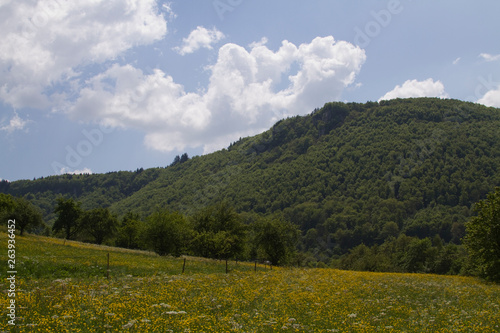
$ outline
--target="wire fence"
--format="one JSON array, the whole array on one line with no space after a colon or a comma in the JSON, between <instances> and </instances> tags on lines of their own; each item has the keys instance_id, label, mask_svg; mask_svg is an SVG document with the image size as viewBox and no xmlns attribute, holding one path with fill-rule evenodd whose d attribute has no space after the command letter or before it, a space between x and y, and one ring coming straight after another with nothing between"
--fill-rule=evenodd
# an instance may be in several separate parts
<instances>
[{"instance_id":1,"label":"wire fence","mask_svg":"<svg viewBox=\"0 0 500 333\"><path fill-rule=\"evenodd\" d=\"M170 275L185 274L203 274L241 272L249 272L268 271L274 269L270 261L254 261L224 260L183 256L177 258L171 257L147 256L147 260L136 265L138 258L129 261L120 253L107 252L99 255L61 255L47 254L24 256L18 258L21 272L25 272L27 276L41 277L47 275L58 278L58 273L65 277L73 275L78 276L86 275L110 278L126 275L141 275L166 274Z\"/></svg>"}]
</instances>

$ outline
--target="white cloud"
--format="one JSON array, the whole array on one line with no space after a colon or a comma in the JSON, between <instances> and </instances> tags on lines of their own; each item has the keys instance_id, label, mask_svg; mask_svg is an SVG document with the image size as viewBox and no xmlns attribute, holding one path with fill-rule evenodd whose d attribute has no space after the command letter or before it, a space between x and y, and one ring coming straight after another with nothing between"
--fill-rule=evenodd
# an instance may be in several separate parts
<instances>
[{"instance_id":1,"label":"white cloud","mask_svg":"<svg viewBox=\"0 0 500 333\"><path fill-rule=\"evenodd\" d=\"M0 12L0 30L2 34L0 41L0 99L16 108L31 107L45 109L54 106L53 96L47 96L47 89L58 84L66 84L79 75L78 68L89 64L100 63L114 59L125 51L137 45L149 44L162 38L167 32L166 23L162 15L157 13L156 0L105 0L83 1L41 0L37 1L19 0L4 3Z\"/></svg>"},{"instance_id":2,"label":"white cloud","mask_svg":"<svg viewBox=\"0 0 500 333\"><path fill-rule=\"evenodd\" d=\"M428 97L433 97L446 98L449 96L445 91L444 85L439 81L433 82L435 81L431 78L423 81L412 80L408 80L404 82L402 86L398 85L392 90L387 93L378 100L388 100L398 98Z\"/></svg>"},{"instance_id":3,"label":"white cloud","mask_svg":"<svg viewBox=\"0 0 500 333\"><path fill-rule=\"evenodd\" d=\"M484 59L485 61L490 62L500 60L500 54L496 55L492 55L487 53L482 53L478 56Z\"/></svg>"},{"instance_id":4,"label":"white cloud","mask_svg":"<svg viewBox=\"0 0 500 333\"><path fill-rule=\"evenodd\" d=\"M455 59L452 63L454 65L458 65L461 60L461 57L459 57Z\"/></svg>"},{"instance_id":5,"label":"white cloud","mask_svg":"<svg viewBox=\"0 0 500 333\"><path fill-rule=\"evenodd\" d=\"M198 26L197 28L190 33L188 37L183 39L182 46L174 48L179 54L183 55L193 53L201 48L212 49L212 44L216 43L225 37L223 33L214 28L212 30L208 30L202 26Z\"/></svg>"},{"instance_id":6,"label":"white cloud","mask_svg":"<svg viewBox=\"0 0 500 333\"><path fill-rule=\"evenodd\" d=\"M484 105L489 106L500 108L500 85L497 89L488 91L482 98L476 102Z\"/></svg>"},{"instance_id":7,"label":"white cloud","mask_svg":"<svg viewBox=\"0 0 500 333\"><path fill-rule=\"evenodd\" d=\"M229 142L245 136L252 135L269 128L276 121L289 115L305 114L326 102L339 99L344 89L352 84L366 59L365 50L343 41L338 42L330 37L316 38L311 42L297 46L285 40L276 52L266 47L264 42L252 44L249 50L230 42L219 49L217 62L208 68L211 74L208 86L200 92L190 93L159 69L149 76L130 65L117 65L89 80L71 110L72 115L80 119L100 121L108 125L140 129L146 133L145 144L150 148L163 151L182 150L187 146L194 147L203 146L205 153L227 146ZM298 68L297 73L291 72L291 68Z\"/></svg>"},{"instance_id":8,"label":"white cloud","mask_svg":"<svg viewBox=\"0 0 500 333\"><path fill-rule=\"evenodd\" d=\"M10 134L11 133L17 130L23 130L29 121L24 120L19 117L17 113L15 113L15 115L10 119L9 124L2 127L0 127L0 130L5 131Z\"/></svg>"},{"instance_id":9,"label":"white cloud","mask_svg":"<svg viewBox=\"0 0 500 333\"><path fill-rule=\"evenodd\" d=\"M72 170L68 168L64 167L60 170L59 174L71 174L75 175L86 174L91 174L93 173L92 170L86 167L84 169L80 170Z\"/></svg>"},{"instance_id":10,"label":"white cloud","mask_svg":"<svg viewBox=\"0 0 500 333\"><path fill-rule=\"evenodd\" d=\"M115 65L105 72L96 76L89 81L86 88L82 89L79 97L70 110L70 114L76 118L91 121L98 121L113 127L138 128L149 134L163 133L171 144L171 149L181 149L185 146L184 139L185 135L182 131L196 132L204 127L210 118L210 113L206 108L200 95L191 93L185 93L184 88L173 81L172 77L166 75L158 69L152 75L146 75L140 70L128 65L123 66ZM146 137L146 143L152 138ZM109 81L114 82L112 86Z\"/></svg>"},{"instance_id":11,"label":"white cloud","mask_svg":"<svg viewBox=\"0 0 500 333\"><path fill-rule=\"evenodd\" d=\"M173 11L171 2L170 2L162 5L162 9L166 12L169 18L169 20L172 20L177 18L177 14Z\"/></svg>"}]
</instances>

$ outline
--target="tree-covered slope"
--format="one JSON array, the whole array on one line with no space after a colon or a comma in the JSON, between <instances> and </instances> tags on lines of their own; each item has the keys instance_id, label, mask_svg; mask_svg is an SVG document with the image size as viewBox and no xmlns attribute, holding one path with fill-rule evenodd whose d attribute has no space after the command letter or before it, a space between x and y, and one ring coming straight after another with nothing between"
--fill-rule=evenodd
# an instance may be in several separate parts
<instances>
[{"instance_id":1,"label":"tree-covered slope","mask_svg":"<svg viewBox=\"0 0 500 333\"><path fill-rule=\"evenodd\" d=\"M129 172L123 171L104 174L93 174L73 175L69 174L58 176L53 176L32 180L23 180L12 182L4 181L0 182L0 192L10 194L16 196L24 196L37 206L41 208L44 214L45 222L52 224L55 217L54 210L56 203L56 199L61 196L66 196L74 198L82 202L83 206L82 208L89 209L100 207L108 207L114 203L130 196L141 188L157 178L162 169L146 169L148 170L139 169L134 172Z\"/></svg>"},{"instance_id":2,"label":"tree-covered slope","mask_svg":"<svg viewBox=\"0 0 500 333\"><path fill-rule=\"evenodd\" d=\"M120 172L103 175L63 176L4 184L0 191L18 195L25 195L47 210L59 194L74 196L86 207L107 206L119 215L131 210L146 216L161 206L188 214L202 207L224 200L241 212L267 215L278 212L301 227L306 237L305 247L327 249L333 246L342 252L361 243L370 245L403 232L408 236L431 237L437 234L445 241L459 242L464 230L463 224L471 213L470 207L500 184L500 110L460 101L423 98L361 103L329 103L307 116L282 120L260 135L242 139L223 150L162 169L152 169L139 172Z\"/></svg>"}]
</instances>

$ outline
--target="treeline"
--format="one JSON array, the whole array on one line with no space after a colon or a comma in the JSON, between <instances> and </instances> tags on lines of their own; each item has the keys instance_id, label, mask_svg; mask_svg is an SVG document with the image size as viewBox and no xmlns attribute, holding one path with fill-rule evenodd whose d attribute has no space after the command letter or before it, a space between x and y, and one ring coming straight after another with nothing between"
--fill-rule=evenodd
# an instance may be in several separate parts
<instances>
[{"instance_id":1,"label":"treeline","mask_svg":"<svg viewBox=\"0 0 500 333\"><path fill-rule=\"evenodd\" d=\"M393 272L426 273L454 275L471 275L473 269L469 260L467 252L464 246L453 244L444 244L443 240L437 234L433 239L427 238L421 239L417 237L410 237L402 234L397 238L392 237L380 245L376 245L369 247L363 244L357 246L336 261L336 266L342 269L351 270L382 272Z\"/></svg>"},{"instance_id":2,"label":"treeline","mask_svg":"<svg viewBox=\"0 0 500 333\"><path fill-rule=\"evenodd\" d=\"M58 197L55 212L57 218L51 230L44 224L40 211L24 198L14 198L10 195L0 194L0 219L15 219L16 228L21 236L25 230L63 238L134 249L152 250L159 255L191 255L216 259L258 260L269 261L275 265L296 265L300 267L331 267L350 270L446 274L478 275L492 281L500 281L500 251L498 247L500 226L500 187L493 193L489 194L487 199L478 203L474 210L479 214L466 222L465 245L459 245L452 242L446 243L437 233L432 239L407 236L399 232L395 223L387 223L384 232L388 234L383 243L369 247L364 244L358 245L344 254L327 257L317 247L321 242L322 236L313 228L303 235L297 226L278 215L266 218L251 214L239 214L225 202L206 207L189 216L163 209L159 209L143 220L137 213L128 212L120 219L106 208L82 209L80 203L70 198ZM323 259L318 260L318 252Z\"/></svg>"},{"instance_id":3,"label":"treeline","mask_svg":"<svg viewBox=\"0 0 500 333\"><path fill-rule=\"evenodd\" d=\"M4 180L0 181L0 193L10 194L15 197L23 197L39 208L47 224L51 226L55 219L54 211L56 203L56 199L60 196L70 196L82 203L82 207L86 209L101 207L109 207L113 204L128 197L159 177L163 169L161 168L155 168L147 169L139 168L135 171L127 171L111 172L104 174L83 174L77 175L69 174L45 177L33 180L22 180L11 182Z\"/></svg>"},{"instance_id":4,"label":"treeline","mask_svg":"<svg viewBox=\"0 0 500 333\"><path fill-rule=\"evenodd\" d=\"M83 210L106 208L120 220L126 211L133 211L145 225L161 206L178 213L190 220L203 209L225 202L241 216L245 225L251 225L251 221L279 216L300 229L296 262L306 265L362 266L357 260L346 261L354 249L362 249L369 256L381 257L380 250L392 251L378 266L396 271L409 270L398 250L407 248L390 245L396 240L409 245L413 241L429 239L432 251L460 252L467 222L474 216L473 205L487 196L500 182L500 109L460 101L431 98L419 98L363 103L328 103L306 116L298 116L279 121L269 130L253 137L243 138L226 149L206 155L189 158L186 154L175 158L170 167L97 175L66 175L30 181L0 182L0 192L24 197L43 211L44 219L51 228L56 220L56 199L61 196L80 202ZM416 266L421 271L441 271L434 262L441 260L439 253L435 259ZM434 239L441 238L442 249Z\"/></svg>"},{"instance_id":5,"label":"treeline","mask_svg":"<svg viewBox=\"0 0 500 333\"><path fill-rule=\"evenodd\" d=\"M137 213L129 212L120 218L110 212L108 208L82 209L81 203L69 198L58 197L54 213L57 217L51 229L43 222L41 212L24 198L14 198L10 195L0 194L0 216L4 219L16 219L16 227L21 235L26 231L69 239L133 249L151 250L160 255L190 255L218 259L261 260L269 261L276 265L293 265L311 267L335 267L343 269L356 270L406 272L419 272L443 274L467 274L467 253L463 247L452 243L446 244L438 234L432 240L406 236L397 232L397 225L388 223L384 232L388 234L387 240L382 244L369 247L363 244L355 247L346 254L329 257L317 258L318 246L321 242L321 237L315 229L310 229L304 236L295 224L288 222L281 216L263 218L256 215L240 215L226 203L221 203L201 209L191 216L186 216L178 212L159 209L143 220Z\"/></svg>"},{"instance_id":6,"label":"treeline","mask_svg":"<svg viewBox=\"0 0 500 333\"><path fill-rule=\"evenodd\" d=\"M59 197L55 211L57 217L52 228L53 235L66 238L133 249L151 250L160 255L170 255L174 256L189 255L218 259L261 260L271 261L275 265L288 265L296 255L300 233L297 227L279 217L260 218L249 220L245 219L226 203L222 202L198 211L190 216L160 208L143 220L137 213L128 212L120 219L106 208L82 209L81 203L69 198Z\"/></svg>"}]
</instances>

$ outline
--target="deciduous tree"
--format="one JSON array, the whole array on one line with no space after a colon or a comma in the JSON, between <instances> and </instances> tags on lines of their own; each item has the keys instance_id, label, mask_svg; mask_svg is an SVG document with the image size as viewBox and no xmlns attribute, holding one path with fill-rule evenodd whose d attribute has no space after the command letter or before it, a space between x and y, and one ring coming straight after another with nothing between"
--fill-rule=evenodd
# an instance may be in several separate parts
<instances>
[{"instance_id":1,"label":"deciduous tree","mask_svg":"<svg viewBox=\"0 0 500 333\"><path fill-rule=\"evenodd\" d=\"M16 223L16 229L19 230L20 235L22 236L25 230L31 228L39 226L43 224L42 214L40 210L36 207L32 205L29 201L21 197L14 199L14 206L12 210L5 215L10 219L15 219Z\"/></svg>"},{"instance_id":2,"label":"deciduous tree","mask_svg":"<svg viewBox=\"0 0 500 333\"><path fill-rule=\"evenodd\" d=\"M142 237L145 245L150 249L160 255L169 255L179 256L187 251L188 244L192 234L192 232L188 222L184 216L176 212L170 212L166 210L158 210L148 217Z\"/></svg>"},{"instance_id":3,"label":"deciduous tree","mask_svg":"<svg viewBox=\"0 0 500 333\"><path fill-rule=\"evenodd\" d=\"M300 236L300 232L297 226L280 218L274 218L272 219L266 219L258 221L254 224L255 236L255 245L259 248L257 252L262 254L264 258L270 261L275 265L280 265L287 264L294 254L296 250L297 243Z\"/></svg>"},{"instance_id":4,"label":"deciduous tree","mask_svg":"<svg viewBox=\"0 0 500 333\"><path fill-rule=\"evenodd\" d=\"M481 276L489 280L496 281L500 281L500 187L497 187L495 191L487 196L487 199L481 201L476 204L475 209L478 215L471 218L466 224L466 235L464 241L465 245L474 264Z\"/></svg>"},{"instance_id":5,"label":"deciduous tree","mask_svg":"<svg viewBox=\"0 0 500 333\"><path fill-rule=\"evenodd\" d=\"M96 244L102 244L106 239L111 238L116 231L118 222L117 218L109 212L109 210L105 208L97 208L89 211L85 211L80 218L80 222L82 227L87 233L93 237Z\"/></svg>"},{"instance_id":6,"label":"deciduous tree","mask_svg":"<svg viewBox=\"0 0 500 333\"><path fill-rule=\"evenodd\" d=\"M193 241L193 249L195 254L212 258L223 259L236 258L243 253L246 233L245 226L242 222L240 216L228 204L223 202L203 209L193 216L193 224L196 235Z\"/></svg>"},{"instance_id":7,"label":"deciduous tree","mask_svg":"<svg viewBox=\"0 0 500 333\"><path fill-rule=\"evenodd\" d=\"M66 235L66 239L70 239L76 235L80 230L79 219L82 212L80 207L81 203L79 202L75 202L72 198L66 199L62 197L57 199L57 203L56 207L54 211L57 215L57 219L56 219L52 228L53 232L58 232L64 229Z\"/></svg>"}]
</instances>

